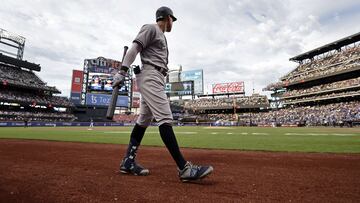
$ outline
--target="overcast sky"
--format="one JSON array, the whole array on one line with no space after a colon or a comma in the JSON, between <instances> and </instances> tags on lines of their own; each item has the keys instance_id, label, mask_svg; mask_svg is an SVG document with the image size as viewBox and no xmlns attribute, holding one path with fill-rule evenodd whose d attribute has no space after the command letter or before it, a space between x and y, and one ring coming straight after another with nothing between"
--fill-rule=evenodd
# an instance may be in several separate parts
<instances>
[{"instance_id":1,"label":"overcast sky","mask_svg":"<svg viewBox=\"0 0 360 203\"><path fill-rule=\"evenodd\" d=\"M290 62L289 58L328 43L353 34L360 31L360 0L261 0L206 0L202 1L186 0L112 0L64 0L60 1L52 0L1 0L0 13L0 27L11 32L24 36L26 40L24 59L41 65L42 69L38 75L50 85L58 87L62 91L62 95L69 96L70 92L72 69L82 70L84 58L95 58L99 56L120 60L124 45L129 46L143 24L155 23L155 10L161 6L167 6L171 8L178 19L174 24L172 32L166 34L169 47L169 69L176 69L181 63L183 70L204 69L205 91L214 83L244 81L246 94L250 95L254 86L256 92L263 94L262 88L273 82L296 67L296 63ZM141 63L138 57L134 64Z\"/></svg>"}]
</instances>

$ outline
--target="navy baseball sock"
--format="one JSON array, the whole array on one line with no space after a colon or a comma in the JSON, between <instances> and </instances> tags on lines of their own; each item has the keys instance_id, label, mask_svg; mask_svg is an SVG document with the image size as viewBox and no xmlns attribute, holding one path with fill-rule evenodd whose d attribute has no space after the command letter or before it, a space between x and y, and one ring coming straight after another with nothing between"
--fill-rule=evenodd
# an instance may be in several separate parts
<instances>
[{"instance_id":1,"label":"navy baseball sock","mask_svg":"<svg viewBox=\"0 0 360 203\"><path fill-rule=\"evenodd\" d=\"M146 130L146 127L141 127L140 125L136 124L133 129L131 134L130 139L129 145L126 153L126 157L130 157L128 158L133 159L135 158L137 149L140 144Z\"/></svg>"},{"instance_id":2,"label":"navy baseball sock","mask_svg":"<svg viewBox=\"0 0 360 203\"><path fill-rule=\"evenodd\" d=\"M169 124L166 123L159 126L159 129L161 137L168 150L175 161L177 165L180 170L184 169L186 162L181 153L172 127L170 124Z\"/></svg>"}]
</instances>

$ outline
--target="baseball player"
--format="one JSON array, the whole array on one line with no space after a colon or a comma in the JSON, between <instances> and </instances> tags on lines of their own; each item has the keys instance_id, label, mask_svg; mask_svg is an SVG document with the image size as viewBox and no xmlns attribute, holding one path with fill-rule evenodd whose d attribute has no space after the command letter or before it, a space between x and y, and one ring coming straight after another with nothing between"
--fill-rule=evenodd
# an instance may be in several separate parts
<instances>
[{"instance_id":1,"label":"baseball player","mask_svg":"<svg viewBox=\"0 0 360 203\"><path fill-rule=\"evenodd\" d=\"M199 166L185 160L180 150L171 124L173 120L171 109L165 91L165 78L168 72L168 46L164 32L171 32L173 22L177 20L170 8L166 7L160 7L156 12L156 24L149 24L143 25L133 42L122 63L121 69L114 77L114 81L113 86L120 85L124 80L126 74L129 68L134 61L138 53L140 53L142 65L141 71L136 76L136 81L139 86L139 90L141 94L140 113L135 125L130 136L130 141L125 156L120 165L120 172L124 173L128 173L136 175L149 175L149 170L136 163L135 158L138 149L147 127L149 126L154 117L159 127L160 136L175 162L178 168L180 180L184 182L203 178L213 171L213 166Z\"/></svg>"},{"instance_id":2,"label":"baseball player","mask_svg":"<svg viewBox=\"0 0 360 203\"><path fill-rule=\"evenodd\" d=\"M88 130L92 130L92 129L94 126L93 119L91 117L90 122L90 124Z\"/></svg>"}]
</instances>

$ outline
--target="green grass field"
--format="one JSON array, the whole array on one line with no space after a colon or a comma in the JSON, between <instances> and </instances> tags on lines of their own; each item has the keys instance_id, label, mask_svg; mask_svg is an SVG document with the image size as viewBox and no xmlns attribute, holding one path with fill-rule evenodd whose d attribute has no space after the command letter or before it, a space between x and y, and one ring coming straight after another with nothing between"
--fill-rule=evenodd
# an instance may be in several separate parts
<instances>
[{"instance_id":1,"label":"green grass field","mask_svg":"<svg viewBox=\"0 0 360 203\"><path fill-rule=\"evenodd\" d=\"M223 149L248 150L277 151L318 152L345 153L360 153L360 128L271 128L249 127L174 127L180 147ZM85 127L34 127L30 128L16 127L2 127L0 130L0 138L25 139L50 140L57 141L83 142L125 144L129 143L129 135L132 127L94 127L92 131ZM150 127L147 131L142 143L142 145L155 146L163 146L157 127Z\"/></svg>"}]
</instances>

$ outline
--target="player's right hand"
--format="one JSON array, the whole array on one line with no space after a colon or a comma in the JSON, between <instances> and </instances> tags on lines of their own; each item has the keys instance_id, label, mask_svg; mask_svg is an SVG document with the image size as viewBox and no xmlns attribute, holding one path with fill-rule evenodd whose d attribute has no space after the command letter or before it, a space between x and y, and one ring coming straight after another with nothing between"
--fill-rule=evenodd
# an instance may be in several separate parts
<instances>
[{"instance_id":1,"label":"player's right hand","mask_svg":"<svg viewBox=\"0 0 360 203\"><path fill-rule=\"evenodd\" d=\"M114 75L113 80L112 87L114 87L122 85L125 80L126 74L126 72L122 70L119 71L119 72Z\"/></svg>"}]
</instances>

